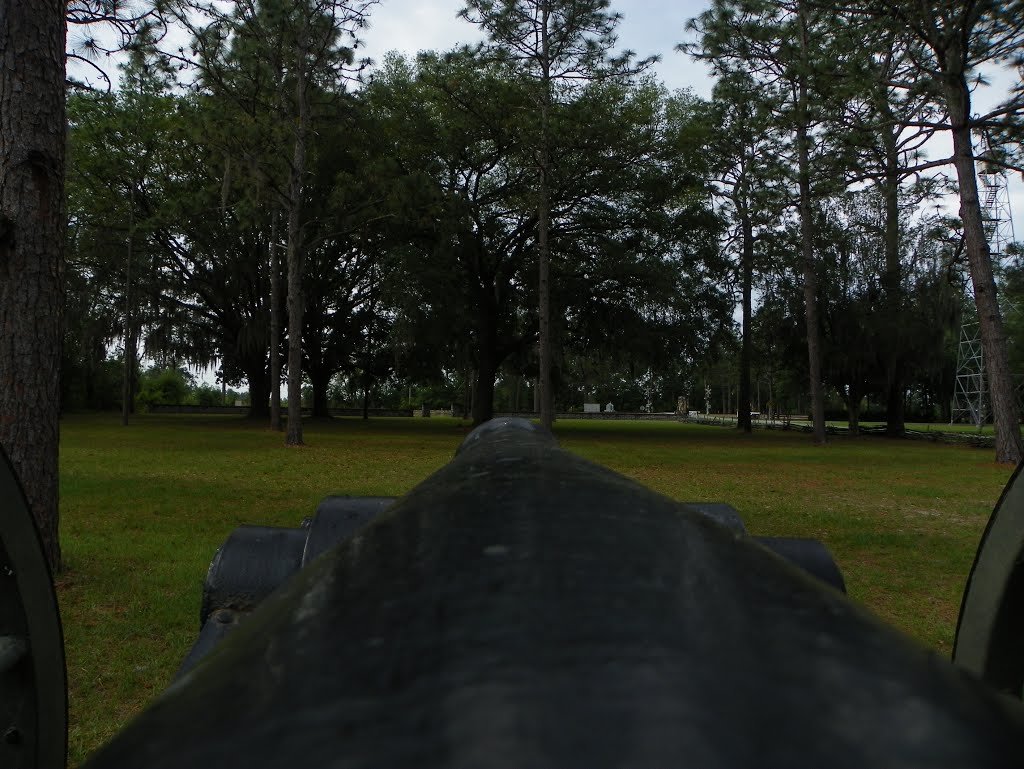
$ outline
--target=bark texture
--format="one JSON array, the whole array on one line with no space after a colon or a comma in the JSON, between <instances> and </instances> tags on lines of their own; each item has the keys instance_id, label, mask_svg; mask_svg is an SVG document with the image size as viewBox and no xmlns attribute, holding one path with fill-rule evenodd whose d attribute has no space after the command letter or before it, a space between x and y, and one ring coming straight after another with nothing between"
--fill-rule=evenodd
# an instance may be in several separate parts
<instances>
[{"instance_id":1,"label":"bark texture","mask_svg":"<svg viewBox=\"0 0 1024 769\"><path fill-rule=\"evenodd\" d=\"M304 31L300 39L299 59L302 63L296 82L297 117L289 189L287 264L288 343L288 421L285 445L304 445L301 417L302 355L301 350L304 304L302 281L303 267L303 252L301 242L301 216L309 121L309 111L307 87L305 72L301 71L306 61L308 42L308 31Z\"/></svg>"},{"instance_id":2,"label":"bark texture","mask_svg":"<svg viewBox=\"0 0 1024 769\"><path fill-rule=\"evenodd\" d=\"M822 445L827 443L824 414L824 393L822 371L822 347L818 305L818 290L814 256L814 237L811 202L810 165L809 106L807 49L809 44L807 24L804 16L805 10L801 4L800 9L801 54L803 71L798 83L796 140L798 159L800 225L804 284L803 288L807 331L809 368L809 387L811 399L811 416L814 444Z\"/></svg>"},{"instance_id":3,"label":"bark texture","mask_svg":"<svg viewBox=\"0 0 1024 769\"><path fill-rule=\"evenodd\" d=\"M960 213L964 228L964 239L979 320L981 341L996 437L996 462L1018 464L1022 457L1022 445L1020 433L1020 411L1014 389L1007 353L1006 336L998 303L989 247L984 229L968 118L970 114L970 92L965 78L961 75L948 77L945 85L947 106L951 123L955 165L960 192ZM954 65L948 66L948 71L959 72L964 68Z\"/></svg>"},{"instance_id":4,"label":"bark texture","mask_svg":"<svg viewBox=\"0 0 1024 769\"><path fill-rule=\"evenodd\" d=\"M270 381L268 377L266 364L264 359L251 356L247 359L246 376L250 397L250 406L248 414L248 418L255 420L269 420L270 414L268 403L270 387Z\"/></svg>"},{"instance_id":5,"label":"bark texture","mask_svg":"<svg viewBox=\"0 0 1024 769\"><path fill-rule=\"evenodd\" d=\"M743 194L743 209L741 213L742 249L741 279L742 301L742 321L740 363L740 372L737 415L737 427L741 432L752 433L752 423L750 403L751 397L751 378L752 344L751 334L754 245L753 227L750 213L746 206L749 195L746 189L747 181L745 176L742 182Z\"/></svg>"},{"instance_id":6,"label":"bark texture","mask_svg":"<svg viewBox=\"0 0 1024 769\"><path fill-rule=\"evenodd\" d=\"M38 0L0 1L0 444L11 460L33 512L52 570L60 570L58 475L60 364L64 245L66 222L64 195L65 130L64 73L65 25L63 4Z\"/></svg>"},{"instance_id":7,"label":"bark texture","mask_svg":"<svg viewBox=\"0 0 1024 769\"><path fill-rule=\"evenodd\" d=\"M137 350L135 299L133 288L135 223L134 218L134 186L130 191L130 205L128 215L129 223L126 256L125 302L123 335L124 339L122 385L121 422L122 426L128 426L130 416L133 412L134 386Z\"/></svg>"},{"instance_id":8,"label":"bark texture","mask_svg":"<svg viewBox=\"0 0 1024 769\"><path fill-rule=\"evenodd\" d=\"M323 368L309 371L310 384L312 389L312 418L324 420L331 418L330 409L330 394L329 389L331 372Z\"/></svg>"},{"instance_id":9,"label":"bark texture","mask_svg":"<svg viewBox=\"0 0 1024 769\"><path fill-rule=\"evenodd\" d=\"M270 358L270 428L279 432L282 428L280 393L281 369L280 343L281 339L280 263L277 239L277 224L278 216L276 210L273 215L269 248L271 303Z\"/></svg>"},{"instance_id":10,"label":"bark texture","mask_svg":"<svg viewBox=\"0 0 1024 769\"><path fill-rule=\"evenodd\" d=\"M537 236L538 258L539 346L539 365L540 421L543 426L550 429L554 421L552 383L552 341L550 298L550 252L549 243L550 209L549 171L550 167L549 148L549 122L552 96L551 59L548 20L549 10L544 6L540 25L541 45L541 102L540 107L541 129L538 156L539 173L538 182L538 229Z\"/></svg>"},{"instance_id":11,"label":"bark texture","mask_svg":"<svg viewBox=\"0 0 1024 769\"><path fill-rule=\"evenodd\" d=\"M811 398L811 418L813 426L813 439L816 444L826 444L824 412L824 395L822 377L822 346L817 294L818 290L814 259L812 214L811 207L811 194L809 178L810 169L807 130L803 123L798 129L798 149L800 201L800 226L802 246L803 278L803 288L807 334L809 371L809 387Z\"/></svg>"},{"instance_id":12,"label":"bark texture","mask_svg":"<svg viewBox=\"0 0 1024 769\"><path fill-rule=\"evenodd\" d=\"M887 413L886 434L891 437L902 437L905 432L904 362L906 344L902 320L904 303L902 267L900 261L901 228L899 215L900 163L895 120L887 99L878 99L878 108L886 124L881 137L885 153L885 172L881 185L885 203L884 222L885 269L882 277L883 295L883 316L885 320L886 336L881 342L887 381Z\"/></svg>"},{"instance_id":13,"label":"bark texture","mask_svg":"<svg viewBox=\"0 0 1024 769\"><path fill-rule=\"evenodd\" d=\"M497 309L493 301L493 294L481 290L479 299L481 303L477 315L477 324L478 338L476 354L476 363L477 369L473 392L471 413L474 426L480 425L492 418L493 414L494 388L497 368L503 358L499 350Z\"/></svg>"}]
</instances>

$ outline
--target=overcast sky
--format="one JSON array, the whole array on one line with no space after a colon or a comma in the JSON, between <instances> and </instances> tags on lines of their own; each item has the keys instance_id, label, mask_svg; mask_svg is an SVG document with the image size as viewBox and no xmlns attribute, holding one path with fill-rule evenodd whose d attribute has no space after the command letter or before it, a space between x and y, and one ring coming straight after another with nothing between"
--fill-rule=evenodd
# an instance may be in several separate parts
<instances>
[{"instance_id":1,"label":"overcast sky","mask_svg":"<svg viewBox=\"0 0 1024 769\"><path fill-rule=\"evenodd\" d=\"M624 14L618 32L619 48L633 50L640 58L658 54L662 59L656 66L657 76L670 88L690 88L700 96L710 96L712 82L703 66L690 61L688 57L675 51L675 46L685 38L685 21L701 13L709 5L701 0L617 0L612 3L613 9ZM379 62L387 51L396 50L411 54L424 50L448 50L461 43L479 40L481 36L476 27L455 17L464 4L461 0L383 0L373 11L370 28L362 35L367 47L365 55Z\"/></svg>"},{"instance_id":2,"label":"overcast sky","mask_svg":"<svg viewBox=\"0 0 1024 769\"><path fill-rule=\"evenodd\" d=\"M687 88L702 97L709 98L713 82L704 66L675 51L675 45L688 39L685 28L687 20L700 14L710 4L704 0L612 0L612 9L624 15L618 31L620 49L630 49L641 57L656 55L662 57L655 67L656 76L670 89ZM412 55L421 50L448 50L460 44L480 40L480 34L474 26L457 18L456 14L464 4L461 0L383 0L373 9L370 28L361 35L366 47L359 53L380 62L388 51L395 50ZM1012 173L1009 187L1016 240L1024 240L1024 183L1019 175ZM975 95L975 107L981 107L998 101L1011 81L1010 76L996 78L993 87ZM934 159L949 151L949 141L934 145L930 153Z\"/></svg>"},{"instance_id":3,"label":"overcast sky","mask_svg":"<svg viewBox=\"0 0 1024 769\"><path fill-rule=\"evenodd\" d=\"M685 88L704 98L710 97L713 82L705 66L676 51L674 46L687 40L686 22L707 8L711 0L612 0L612 9L624 15L618 30L619 48L633 50L639 58L654 55L661 57L654 69L656 76L671 90ZM457 13L464 5L463 0L381 0L372 10L370 25L361 36L364 44L358 55L380 62L388 51L396 50L411 56L421 50L448 50L463 43L478 41L482 37L476 27L457 18ZM994 73L992 87L980 89L973 97L975 111L984 110L1004 98L1014 79L1012 73ZM1024 182L1019 174L1010 174L1009 188L1015 238L1024 242ZM943 136L928 147L930 158L935 159L951 153L949 138ZM90 77L93 73L79 69L74 70L82 77Z\"/></svg>"}]
</instances>

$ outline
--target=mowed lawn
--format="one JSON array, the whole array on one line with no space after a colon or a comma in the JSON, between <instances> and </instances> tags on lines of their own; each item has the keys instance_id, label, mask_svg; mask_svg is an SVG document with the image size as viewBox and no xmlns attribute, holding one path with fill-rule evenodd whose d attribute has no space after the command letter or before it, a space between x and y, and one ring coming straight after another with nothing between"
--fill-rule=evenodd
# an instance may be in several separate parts
<instances>
[{"instance_id":1,"label":"mowed lawn","mask_svg":"<svg viewBox=\"0 0 1024 769\"><path fill-rule=\"evenodd\" d=\"M164 689L197 634L201 584L217 546L240 524L295 526L328 494L400 496L450 459L469 426L454 419L345 419L306 425L307 447L285 448L282 435L235 417L139 416L125 429L114 415L68 416L62 423L61 484L62 540L66 571L58 577L70 687L70 766L79 764ZM565 421L555 424L562 446L682 501L726 501L737 507L752 534L818 537L828 545L844 573L851 597L946 656L950 652L963 588L979 538L1012 468L993 463L993 451L921 442L836 437L827 448L814 447L806 435L764 430L745 437L730 428L667 423Z\"/></svg>"}]
</instances>

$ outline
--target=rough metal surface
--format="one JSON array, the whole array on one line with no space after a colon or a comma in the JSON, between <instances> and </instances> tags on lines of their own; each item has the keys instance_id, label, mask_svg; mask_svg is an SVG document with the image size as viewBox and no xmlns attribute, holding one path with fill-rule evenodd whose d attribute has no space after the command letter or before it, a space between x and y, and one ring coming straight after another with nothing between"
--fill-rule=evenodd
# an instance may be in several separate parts
<instances>
[{"instance_id":1,"label":"rough metal surface","mask_svg":"<svg viewBox=\"0 0 1024 769\"><path fill-rule=\"evenodd\" d=\"M0 767L62 767L67 760L67 706L65 661L58 605L42 544L24 495L4 452L0 449Z\"/></svg>"},{"instance_id":2,"label":"rough metal surface","mask_svg":"<svg viewBox=\"0 0 1024 769\"><path fill-rule=\"evenodd\" d=\"M208 654L231 633L237 629L248 613L227 609L218 609L213 611L201 628L197 639L186 655L172 679L176 681L198 664L200 660Z\"/></svg>"},{"instance_id":3,"label":"rough metal surface","mask_svg":"<svg viewBox=\"0 0 1024 769\"><path fill-rule=\"evenodd\" d=\"M758 536L754 538L755 542L796 565L812 576L844 593L846 592L845 581L838 567L827 548L819 540L807 538Z\"/></svg>"},{"instance_id":4,"label":"rough metal surface","mask_svg":"<svg viewBox=\"0 0 1024 769\"><path fill-rule=\"evenodd\" d=\"M397 501L391 497L360 497L328 496L321 501L312 520L302 557L302 565L306 566L327 550L352 536L357 530Z\"/></svg>"},{"instance_id":5,"label":"rough metal surface","mask_svg":"<svg viewBox=\"0 0 1024 769\"><path fill-rule=\"evenodd\" d=\"M977 674L994 687L1017 698L1021 698L1024 687L1024 543L1024 464L1020 464L1010 479L994 509L981 540L963 597L952 658L959 665Z\"/></svg>"},{"instance_id":6,"label":"rough metal surface","mask_svg":"<svg viewBox=\"0 0 1024 769\"><path fill-rule=\"evenodd\" d=\"M687 506L711 518L722 525L738 534L746 533L746 528L737 510L727 503L721 503L687 502Z\"/></svg>"},{"instance_id":7,"label":"rough metal surface","mask_svg":"<svg viewBox=\"0 0 1024 769\"><path fill-rule=\"evenodd\" d=\"M544 434L513 423L472 436L452 461L333 552L303 571L88 764L93 767L626 766L977 766L1021 764L1024 748L1023 710L915 644L749 539L631 481L562 451Z\"/></svg>"},{"instance_id":8,"label":"rough metal surface","mask_svg":"<svg viewBox=\"0 0 1024 769\"><path fill-rule=\"evenodd\" d=\"M200 627L204 626L212 613L221 609L244 613L253 609L301 568L303 551L306 544L307 529L244 525L236 528L218 550L211 562L204 585L200 614Z\"/></svg>"}]
</instances>

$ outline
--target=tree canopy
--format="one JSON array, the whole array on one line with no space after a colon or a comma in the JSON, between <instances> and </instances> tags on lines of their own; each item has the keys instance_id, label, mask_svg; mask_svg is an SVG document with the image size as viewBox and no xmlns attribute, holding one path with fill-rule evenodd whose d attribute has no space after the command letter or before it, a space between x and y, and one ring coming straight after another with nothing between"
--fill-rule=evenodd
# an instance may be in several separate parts
<instances>
[{"instance_id":1,"label":"tree canopy","mask_svg":"<svg viewBox=\"0 0 1024 769\"><path fill-rule=\"evenodd\" d=\"M1020 91L983 116L957 109L952 88L986 62L1012 60L1017 23L993 4L975 3L968 15L939 3L927 24L900 4L803 0L717 0L689 26L695 37L684 50L710 64L718 79L710 100L668 91L646 70L651 61L619 49L615 34L620 17L605 0L467 1L460 16L485 34L485 43L410 57L393 54L370 70L355 55L375 3L329 0L173 0L144 21L120 85L109 94L76 93L70 103L68 308L77 321L66 329L64 391L89 404L132 403L147 364L215 366L221 383L248 388L252 415L267 418L287 370L290 442L302 442L300 405L325 418L333 405L454 405L480 422L499 410L535 409L545 418L591 399L637 409L731 410L748 430L754 413L810 415L822 441L826 415L843 410L852 425L880 413L896 436L909 416L948 417L965 280L986 293L974 219L935 216L934 205L948 190L947 158L929 156L928 138L940 130L987 130L987 142L951 169L970 200L966 160L993 169L1018 167ZM156 22L184 28L188 42L174 49L154 33ZM956 61L949 33L954 27L968 34ZM123 394L102 397L119 377Z\"/></svg>"}]
</instances>

